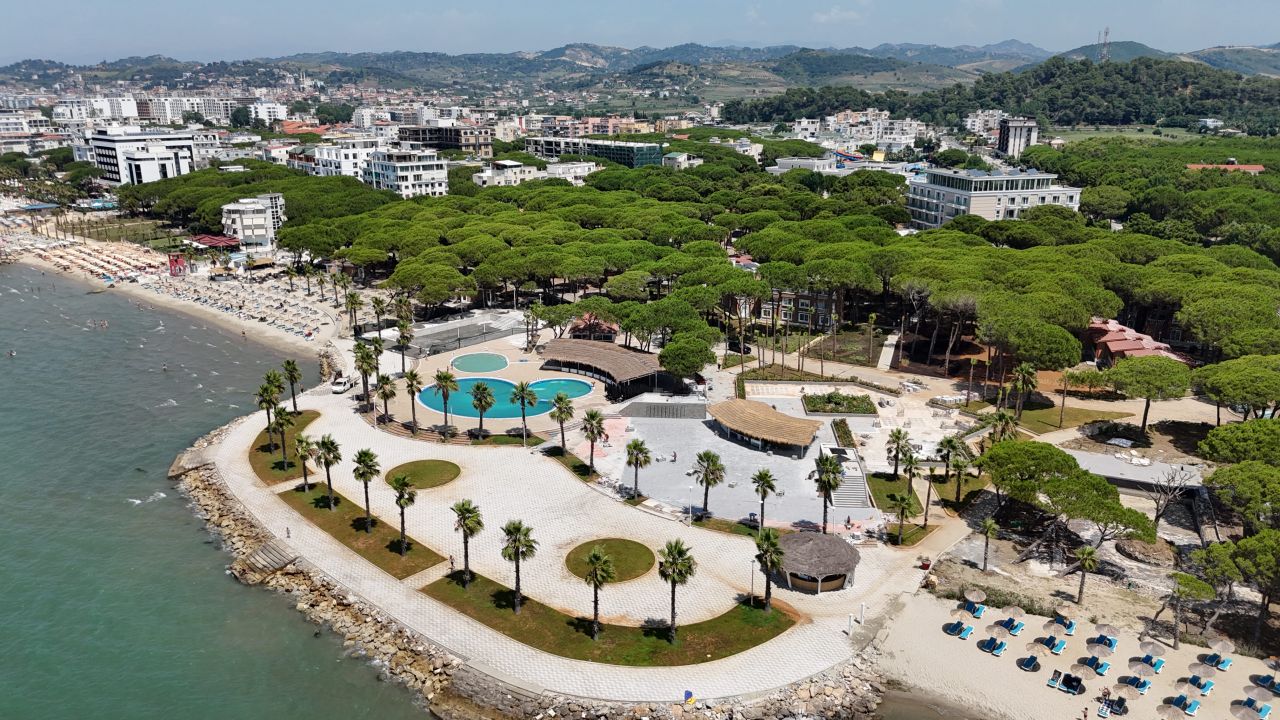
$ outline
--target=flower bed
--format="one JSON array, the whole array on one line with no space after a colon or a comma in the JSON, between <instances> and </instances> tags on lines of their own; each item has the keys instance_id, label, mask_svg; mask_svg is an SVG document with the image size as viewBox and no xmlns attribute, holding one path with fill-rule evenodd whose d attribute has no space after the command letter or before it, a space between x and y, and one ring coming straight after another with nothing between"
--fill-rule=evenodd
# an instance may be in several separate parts
<instances>
[{"instance_id":1,"label":"flower bed","mask_svg":"<svg viewBox=\"0 0 1280 720\"><path fill-rule=\"evenodd\" d=\"M825 394L806 394L802 396L806 413L876 415L876 407L869 395L846 395L836 390Z\"/></svg>"}]
</instances>

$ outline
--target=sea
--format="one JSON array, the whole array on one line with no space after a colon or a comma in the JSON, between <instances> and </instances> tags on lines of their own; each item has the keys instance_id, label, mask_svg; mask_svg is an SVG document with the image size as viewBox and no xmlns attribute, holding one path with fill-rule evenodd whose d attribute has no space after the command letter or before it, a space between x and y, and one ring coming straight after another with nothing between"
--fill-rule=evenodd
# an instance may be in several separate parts
<instances>
[{"instance_id":1,"label":"sea","mask_svg":"<svg viewBox=\"0 0 1280 720\"><path fill-rule=\"evenodd\" d=\"M202 718L344 720L367 717L390 720L430 717L400 685L378 681L376 667L345 654L339 638L308 623L282 595L240 585L224 571L228 561L165 475L173 458L199 436L253 409L252 395L266 370L279 366L287 355L191 316L139 305L131 296L23 265L0 266L0 719L195 719ZM318 382L315 358L297 356L309 385Z\"/></svg>"}]
</instances>

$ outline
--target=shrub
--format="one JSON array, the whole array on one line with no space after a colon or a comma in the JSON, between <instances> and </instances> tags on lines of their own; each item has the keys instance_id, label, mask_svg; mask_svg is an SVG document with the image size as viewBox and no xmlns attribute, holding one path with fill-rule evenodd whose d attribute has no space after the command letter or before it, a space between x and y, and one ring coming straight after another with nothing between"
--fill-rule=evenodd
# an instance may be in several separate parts
<instances>
[{"instance_id":1,"label":"shrub","mask_svg":"<svg viewBox=\"0 0 1280 720\"><path fill-rule=\"evenodd\" d=\"M846 395L838 391L833 391L819 395L809 394L803 395L804 406L807 412L824 413L876 414L876 407L869 395Z\"/></svg>"}]
</instances>

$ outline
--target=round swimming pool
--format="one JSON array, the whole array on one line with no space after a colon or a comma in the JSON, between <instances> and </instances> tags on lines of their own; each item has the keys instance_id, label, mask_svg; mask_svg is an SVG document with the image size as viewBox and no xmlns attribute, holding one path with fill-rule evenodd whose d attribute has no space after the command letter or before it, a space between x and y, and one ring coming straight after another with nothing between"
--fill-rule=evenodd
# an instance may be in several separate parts
<instances>
[{"instance_id":1,"label":"round swimming pool","mask_svg":"<svg viewBox=\"0 0 1280 720\"><path fill-rule=\"evenodd\" d=\"M462 355L454 358L450 365L456 369L463 372L479 373L484 372L495 372L506 368L509 364L507 359L502 355L494 353L481 352Z\"/></svg>"},{"instance_id":2,"label":"round swimming pool","mask_svg":"<svg viewBox=\"0 0 1280 720\"><path fill-rule=\"evenodd\" d=\"M510 400L515 384L507 380L489 377L470 377L458 379L458 390L449 394L449 413L459 417L478 418L479 414L472 405L471 390L476 384L482 382L488 385L494 397L495 403L485 414L485 418L520 418L520 406ZM530 417L547 413L552 409L552 401L557 394L563 392L571 398L586 396L592 389L591 384L583 380L554 378L535 381L530 385L539 399L537 405L526 409L526 416ZM434 387L426 387L418 396L419 401L427 407L438 412L443 412L445 403Z\"/></svg>"}]
</instances>

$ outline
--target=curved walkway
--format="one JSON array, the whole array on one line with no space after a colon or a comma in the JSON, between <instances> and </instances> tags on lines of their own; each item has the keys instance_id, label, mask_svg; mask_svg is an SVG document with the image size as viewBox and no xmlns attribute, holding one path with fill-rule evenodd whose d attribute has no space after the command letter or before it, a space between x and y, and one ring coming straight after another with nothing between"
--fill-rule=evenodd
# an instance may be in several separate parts
<instances>
[{"instance_id":1,"label":"curved walkway","mask_svg":"<svg viewBox=\"0 0 1280 720\"><path fill-rule=\"evenodd\" d=\"M908 566L912 558L881 546L863 549L854 589L815 596L775 588L775 596L809 618L770 642L729 658L693 666L653 668L611 666L561 658L523 645L416 591L448 572L445 562L400 582L386 574L298 515L276 495L295 483L266 487L252 472L246 453L262 419L256 413L232 428L210 453L231 493L272 533L286 541L309 564L408 627L486 671L517 680L527 689L600 699L635 702L677 702L687 688L701 698L722 698L768 691L822 671L848 658L856 649L846 634L847 618L866 602L868 619L877 616L897 594L917 588L923 572ZM461 558L461 542L452 529L451 503L460 497L474 499L484 515L487 529L473 541L471 554L474 570L510 586L511 566L499 557L500 525L518 517L531 527L539 545L537 556L523 565L524 592L540 602L573 613L590 613L590 589L564 567L564 554L580 543L599 537L628 537L657 549L668 539L683 538L700 564L697 576L677 593L681 623L695 622L722 614L750 589L753 545L748 538L692 528L639 511L609 498L581 482L556 461L519 448L430 445L380 432L354 416L350 396L315 393L299 397L299 408L319 410L323 415L309 427L309 435L333 434L342 447L344 461L332 469L335 488L357 503L364 491L351 474L354 451L368 447L378 454L383 469L428 456L457 462L464 470L455 482L422 492L407 514L408 534L438 552ZM602 591L602 613L614 622L639 623L668 613L669 590L652 571L647 575ZM370 483L373 512L387 522L399 522L392 491L383 481ZM756 575L756 591L761 592L763 579Z\"/></svg>"}]
</instances>

